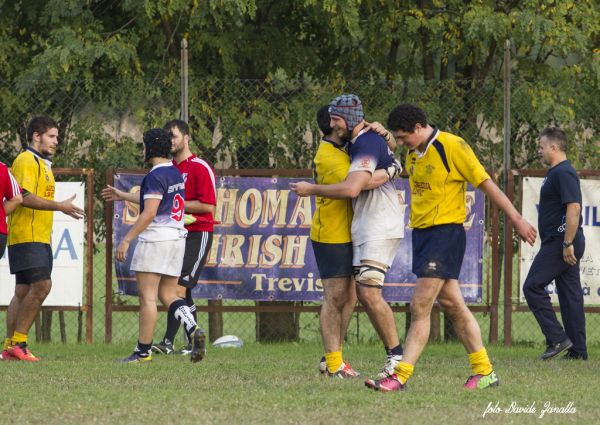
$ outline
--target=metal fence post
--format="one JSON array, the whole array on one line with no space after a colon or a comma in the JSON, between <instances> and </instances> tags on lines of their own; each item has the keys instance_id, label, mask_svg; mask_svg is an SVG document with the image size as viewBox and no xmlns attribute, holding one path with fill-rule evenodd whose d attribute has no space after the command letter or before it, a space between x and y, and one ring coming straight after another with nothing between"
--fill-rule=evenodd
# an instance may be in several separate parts
<instances>
[{"instance_id":1,"label":"metal fence post","mask_svg":"<svg viewBox=\"0 0 600 425\"><path fill-rule=\"evenodd\" d=\"M188 85L189 68L188 65L188 53L187 49L188 45L186 38L181 39L181 109L181 120L188 122L189 112L188 105L189 107Z\"/></svg>"},{"instance_id":2,"label":"metal fence post","mask_svg":"<svg viewBox=\"0 0 600 425\"><path fill-rule=\"evenodd\" d=\"M503 188L506 194L509 188L509 176L511 167L510 148L511 126L510 118L511 76L511 62L510 51L511 45L510 40L506 40L504 48L504 67L503 71L504 81L503 115L503 147L504 151L503 172ZM511 232L512 228L505 214L504 225L504 236L503 240L505 284L504 297L504 344L508 346L512 345L512 283L512 267L512 236Z\"/></svg>"}]
</instances>

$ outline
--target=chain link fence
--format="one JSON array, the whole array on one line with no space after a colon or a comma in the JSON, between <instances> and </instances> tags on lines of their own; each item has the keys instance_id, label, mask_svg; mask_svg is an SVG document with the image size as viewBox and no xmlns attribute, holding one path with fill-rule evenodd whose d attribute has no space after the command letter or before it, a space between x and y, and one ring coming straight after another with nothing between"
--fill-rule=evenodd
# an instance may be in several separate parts
<instances>
[{"instance_id":1,"label":"chain link fence","mask_svg":"<svg viewBox=\"0 0 600 425\"><path fill-rule=\"evenodd\" d=\"M367 120L385 122L389 111L400 102L416 103L426 110L431 122L441 129L460 135L472 146L486 168L496 175L503 169L503 81L484 83L472 80L418 81L318 81L311 79L229 80L192 76L189 83L189 119L193 142L192 150L212 163L216 169L291 169L309 169L320 137L315 120L316 111L340 93L355 93L362 99ZM59 122L60 145L54 160L55 167L95 168L94 226L93 266L94 270L93 337L95 341L105 340L105 240L104 205L99 196L107 168L142 168L141 135L145 129L159 126L180 115L179 82L157 80L139 81L106 80L94 81L28 81L15 83L0 80L0 97L3 113L0 119L0 161L10 164L24 144L26 126L31 116L48 114ZM536 153L537 134L548 124L559 124L566 129L571 141L568 154L577 168L600 168L598 134L600 124L592 88L582 86L575 81L513 81L511 100L511 155L513 168L540 168ZM39 335L45 329L46 337L70 341L82 339L81 311L67 311L59 315L48 330L48 318L40 322ZM223 314L223 334L237 334L249 342L257 339L256 313L228 312ZM516 313L513 317L513 341L542 343L542 336L531 313ZM129 312L114 312L113 319L113 341L133 341L137 334L137 315ZM297 336L301 341L319 341L320 337L317 312L296 313ZM378 340L365 313L355 313L349 331L348 342L373 342ZM591 342L599 342L600 314L588 314L588 335ZM137 305L137 298L118 295L114 284L112 298L117 305ZM484 267L484 300L489 300L491 265L487 260ZM475 313L485 336L489 330L488 313ZM397 313L396 317L401 335L406 325L406 313ZM255 302L225 301L224 305L252 306ZM166 325L163 313L157 327L157 339ZM0 311L0 333L5 330L5 313ZM199 313L199 323L209 323L208 313ZM503 316L500 308L500 341L502 337ZM448 333L442 320L441 334ZM207 300L197 300L199 305L206 306ZM490 252L489 239L486 239L486 252ZM55 290L60 290L60 282L54 282Z\"/></svg>"}]
</instances>

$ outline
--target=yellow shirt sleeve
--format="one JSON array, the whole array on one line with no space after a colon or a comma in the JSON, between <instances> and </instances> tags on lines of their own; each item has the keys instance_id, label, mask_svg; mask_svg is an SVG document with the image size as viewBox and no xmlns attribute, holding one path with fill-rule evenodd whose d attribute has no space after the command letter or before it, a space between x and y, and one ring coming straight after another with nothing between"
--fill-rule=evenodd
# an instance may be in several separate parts
<instances>
[{"instance_id":1,"label":"yellow shirt sleeve","mask_svg":"<svg viewBox=\"0 0 600 425\"><path fill-rule=\"evenodd\" d=\"M473 186L477 187L486 180L491 178L479 161L470 146L463 140L459 139L455 148L452 153L452 163L463 178Z\"/></svg>"},{"instance_id":2,"label":"yellow shirt sleeve","mask_svg":"<svg viewBox=\"0 0 600 425\"><path fill-rule=\"evenodd\" d=\"M35 194L37 193L37 189L39 173L39 167L33 155L24 153L19 155L12 164L11 171L13 175L21 187L23 189L31 193Z\"/></svg>"}]
</instances>

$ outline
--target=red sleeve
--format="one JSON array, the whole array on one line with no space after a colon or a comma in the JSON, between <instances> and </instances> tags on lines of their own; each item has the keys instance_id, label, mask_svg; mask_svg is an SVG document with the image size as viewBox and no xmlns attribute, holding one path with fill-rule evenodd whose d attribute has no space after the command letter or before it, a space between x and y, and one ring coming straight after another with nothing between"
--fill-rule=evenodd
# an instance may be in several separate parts
<instances>
[{"instance_id":1,"label":"red sleeve","mask_svg":"<svg viewBox=\"0 0 600 425\"><path fill-rule=\"evenodd\" d=\"M205 161L193 162L194 166L192 176L188 175L188 179L192 178L192 185L186 185L186 199L197 200L205 204L216 205L216 198L215 177L212 168Z\"/></svg>"},{"instance_id":2,"label":"red sleeve","mask_svg":"<svg viewBox=\"0 0 600 425\"><path fill-rule=\"evenodd\" d=\"M16 195L21 193L21 190L15 178L13 177L8 168L5 164L0 163L0 186L3 199L12 199Z\"/></svg>"}]
</instances>

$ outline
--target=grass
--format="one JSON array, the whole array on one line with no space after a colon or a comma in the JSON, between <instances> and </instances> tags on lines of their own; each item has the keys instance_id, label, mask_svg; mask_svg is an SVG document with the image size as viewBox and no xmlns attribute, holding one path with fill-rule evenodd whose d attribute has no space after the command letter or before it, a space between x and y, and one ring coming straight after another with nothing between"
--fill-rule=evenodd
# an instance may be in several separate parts
<instances>
[{"instance_id":1,"label":"grass","mask_svg":"<svg viewBox=\"0 0 600 425\"><path fill-rule=\"evenodd\" d=\"M250 424L440 424L469 424L478 421L498 424L529 423L562 424L570 423L587 424L596 423L600 413L595 392L600 371L600 348L591 349L591 360L585 363L557 359L551 362L535 361L541 349L522 346L509 348L492 346L488 348L502 383L498 388L473 392L464 391L460 387L470 373L463 347L456 344L435 344L427 347L405 393L380 394L367 390L360 379L343 381L324 378L315 370L322 348L315 343L262 345L251 343L240 349L210 349L207 358L199 364L191 364L187 358L176 356L156 356L151 364L118 365L113 360L130 354L132 343L105 345L35 344L32 351L43 358L41 363L2 362L2 381L5 400L0 406L0 418L11 418L11 423L52 425L76 423L119 424L125 423ZM362 344L345 347L346 356L357 370L372 374L383 365L383 351L381 346ZM537 414L498 413L482 416L488 403L496 404L504 411L514 402L523 407L536 403ZM538 417L546 401L557 407L566 406L572 401L577 412L569 414L546 414L542 420Z\"/></svg>"}]
</instances>

